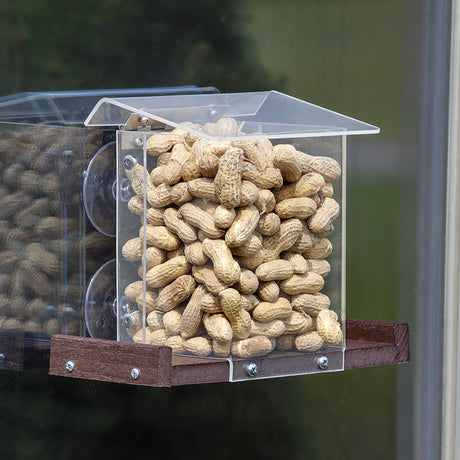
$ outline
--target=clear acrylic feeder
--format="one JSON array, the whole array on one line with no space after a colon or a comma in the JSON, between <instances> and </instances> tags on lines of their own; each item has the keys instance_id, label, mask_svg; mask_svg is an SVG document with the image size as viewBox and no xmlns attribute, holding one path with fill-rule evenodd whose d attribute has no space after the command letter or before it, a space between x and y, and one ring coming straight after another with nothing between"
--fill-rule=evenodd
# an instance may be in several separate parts
<instances>
[{"instance_id":1,"label":"clear acrylic feeder","mask_svg":"<svg viewBox=\"0 0 460 460\"><path fill-rule=\"evenodd\" d=\"M47 343L53 333L116 339L115 238L115 192L116 164L115 129L111 127L96 128L86 127L83 123L93 107L102 97L147 96L214 91L195 87L161 88L23 93L0 98L0 262L0 334L10 337L12 331L37 335Z\"/></svg>"},{"instance_id":2,"label":"clear acrylic feeder","mask_svg":"<svg viewBox=\"0 0 460 460\"><path fill-rule=\"evenodd\" d=\"M173 353L230 360L230 381L247 379L249 375L263 378L344 369L345 330L346 136L379 133L378 128L275 91L250 93L178 95L151 97L104 98L97 103L84 124L95 128L119 127L113 148L116 152L116 235L117 239L116 272L117 338L122 341L171 346Z\"/></svg>"}]
</instances>

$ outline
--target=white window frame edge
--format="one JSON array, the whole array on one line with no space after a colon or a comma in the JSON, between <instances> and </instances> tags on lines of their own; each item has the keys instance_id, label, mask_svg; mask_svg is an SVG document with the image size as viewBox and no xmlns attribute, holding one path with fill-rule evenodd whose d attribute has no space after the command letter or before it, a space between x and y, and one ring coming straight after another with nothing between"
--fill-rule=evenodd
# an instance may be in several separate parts
<instances>
[{"instance_id":1,"label":"white window frame edge","mask_svg":"<svg viewBox=\"0 0 460 460\"><path fill-rule=\"evenodd\" d=\"M460 305L460 0L452 0L452 7L451 52L449 114L448 158L447 177L446 229L445 280L444 341L442 430L442 460L460 460L460 317L459 313Z\"/></svg>"}]
</instances>

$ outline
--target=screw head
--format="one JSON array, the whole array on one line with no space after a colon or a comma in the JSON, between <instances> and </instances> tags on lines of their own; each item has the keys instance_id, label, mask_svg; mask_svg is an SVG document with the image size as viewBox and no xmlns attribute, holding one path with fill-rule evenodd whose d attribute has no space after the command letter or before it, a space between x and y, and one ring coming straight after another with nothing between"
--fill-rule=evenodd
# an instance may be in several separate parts
<instances>
[{"instance_id":1,"label":"screw head","mask_svg":"<svg viewBox=\"0 0 460 460\"><path fill-rule=\"evenodd\" d=\"M133 142L134 146L139 148L143 147L143 145L144 143L142 138L138 137L134 138Z\"/></svg>"},{"instance_id":2,"label":"screw head","mask_svg":"<svg viewBox=\"0 0 460 460\"><path fill-rule=\"evenodd\" d=\"M134 324L134 319L132 315L128 314L127 314L123 316L123 323L124 327L129 328Z\"/></svg>"},{"instance_id":3,"label":"screw head","mask_svg":"<svg viewBox=\"0 0 460 460\"><path fill-rule=\"evenodd\" d=\"M6 356L2 353L0 353L0 364L4 364L6 361Z\"/></svg>"},{"instance_id":4,"label":"screw head","mask_svg":"<svg viewBox=\"0 0 460 460\"><path fill-rule=\"evenodd\" d=\"M325 356L323 356L318 358L317 363L319 368L324 370L328 368L328 358Z\"/></svg>"},{"instance_id":5,"label":"screw head","mask_svg":"<svg viewBox=\"0 0 460 460\"><path fill-rule=\"evenodd\" d=\"M136 306L133 302L129 302L126 308L129 313L132 313L137 310L137 304Z\"/></svg>"},{"instance_id":6,"label":"screw head","mask_svg":"<svg viewBox=\"0 0 460 460\"><path fill-rule=\"evenodd\" d=\"M139 119L139 123L143 125L144 125L148 124L149 120L149 118L145 116L140 116Z\"/></svg>"},{"instance_id":7,"label":"screw head","mask_svg":"<svg viewBox=\"0 0 460 460\"><path fill-rule=\"evenodd\" d=\"M66 163L69 164L71 164L75 155L75 152L71 150L64 150L62 155L63 155L64 158Z\"/></svg>"},{"instance_id":8,"label":"screw head","mask_svg":"<svg viewBox=\"0 0 460 460\"><path fill-rule=\"evenodd\" d=\"M67 360L65 367L68 373L72 372L74 370L75 366L74 362L69 360L68 362Z\"/></svg>"},{"instance_id":9,"label":"screw head","mask_svg":"<svg viewBox=\"0 0 460 460\"><path fill-rule=\"evenodd\" d=\"M135 159L135 158L130 155L126 155L123 160L123 164L125 168L125 169L130 170L134 167L137 162Z\"/></svg>"},{"instance_id":10,"label":"screw head","mask_svg":"<svg viewBox=\"0 0 460 460\"><path fill-rule=\"evenodd\" d=\"M250 377L253 377L257 375L258 371L257 365L255 363L251 363L247 365L247 372Z\"/></svg>"},{"instance_id":11,"label":"screw head","mask_svg":"<svg viewBox=\"0 0 460 460\"><path fill-rule=\"evenodd\" d=\"M130 313L134 312L137 308L136 304L133 304L135 303L129 301L124 295L120 300L120 304L121 310L125 313ZM130 318L124 318L124 320L130 324L126 327L130 327L132 324L130 323L132 319L132 317L128 317Z\"/></svg>"},{"instance_id":12,"label":"screw head","mask_svg":"<svg viewBox=\"0 0 460 460\"><path fill-rule=\"evenodd\" d=\"M137 380L140 374L140 370L137 368L133 368L131 371L131 377L135 380Z\"/></svg>"}]
</instances>

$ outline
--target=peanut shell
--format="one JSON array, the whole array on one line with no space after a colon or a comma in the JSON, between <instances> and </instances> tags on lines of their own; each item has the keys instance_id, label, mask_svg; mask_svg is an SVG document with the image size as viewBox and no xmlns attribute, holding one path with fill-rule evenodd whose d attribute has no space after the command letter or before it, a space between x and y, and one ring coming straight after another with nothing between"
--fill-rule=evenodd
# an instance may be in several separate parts
<instances>
[{"instance_id":1,"label":"peanut shell","mask_svg":"<svg viewBox=\"0 0 460 460\"><path fill-rule=\"evenodd\" d=\"M163 287L180 276L186 274L190 269L190 265L184 256L178 256L154 267L149 270L146 275L146 283L153 288Z\"/></svg>"},{"instance_id":2,"label":"peanut shell","mask_svg":"<svg viewBox=\"0 0 460 460\"><path fill-rule=\"evenodd\" d=\"M231 351L232 355L242 358L250 358L264 356L272 351L272 342L268 337L264 336L256 336L243 340L235 341L232 345Z\"/></svg>"},{"instance_id":3,"label":"peanut shell","mask_svg":"<svg viewBox=\"0 0 460 460\"><path fill-rule=\"evenodd\" d=\"M318 313L317 320L317 329L318 333L325 342L332 344L339 344L343 339L343 334L339 323L337 314L332 310L323 310Z\"/></svg>"},{"instance_id":4,"label":"peanut shell","mask_svg":"<svg viewBox=\"0 0 460 460\"><path fill-rule=\"evenodd\" d=\"M292 311L291 303L287 299L280 297L274 302L260 302L254 309L252 313L253 319L257 321L264 322L268 322L277 319L283 319L288 317Z\"/></svg>"},{"instance_id":5,"label":"peanut shell","mask_svg":"<svg viewBox=\"0 0 460 460\"><path fill-rule=\"evenodd\" d=\"M287 294L291 295L295 295L299 294L306 293L312 294L318 292L323 288L324 284L324 279L319 275L312 272L308 272L303 275L299 275L295 274L288 278L280 282L280 286L283 291Z\"/></svg>"},{"instance_id":6,"label":"peanut shell","mask_svg":"<svg viewBox=\"0 0 460 460\"><path fill-rule=\"evenodd\" d=\"M202 244L203 251L212 261L214 270L218 278L223 282L230 285L238 281L241 274L241 270L239 264L233 259L231 251L224 240L206 238Z\"/></svg>"},{"instance_id":7,"label":"peanut shell","mask_svg":"<svg viewBox=\"0 0 460 460\"><path fill-rule=\"evenodd\" d=\"M243 151L238 148L230 148L219 160L219 165L217 173L214 180L215 190L220 203L227 208L233 208L241 203L241 191L243 167Z\"/></svg>"},{"instance_id":8,"label":"peanut shell","mask_svg":"<svg viewBox=\"0 0 460 460\"><path fill-rule=\"evenodd\" d=\"M298 335L295 339L295 345L297 350L303 352L313 352L317 351L322 347L324 342L322 338L317 331L312 331L304 334Z\"/></svg>"}]
</instances>

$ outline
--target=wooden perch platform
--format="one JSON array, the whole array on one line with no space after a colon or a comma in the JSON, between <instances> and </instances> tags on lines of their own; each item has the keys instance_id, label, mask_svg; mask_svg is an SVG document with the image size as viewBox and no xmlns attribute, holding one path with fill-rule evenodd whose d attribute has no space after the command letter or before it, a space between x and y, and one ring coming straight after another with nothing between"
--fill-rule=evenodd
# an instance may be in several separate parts
<instances>
[{"instance_id":1,"label":"wooden perch platform","mask_svg":"<svg viewBox=\"0 0 460 460\"><path fill-rule=\"evenodd\" d=\"M56 335L51 338L50 374L60 376L157 387L167 387L183 385L234 381L276 376L297 375L312 371L323 372L342 369L342 350L312 353L273 353L265 357L246 360L233 360L233 366L227 359L172 355L170 347L156 346L61 335ZM409 329L407 324L401 323L348 319L346 326L346 347L344 359L344 369L351 369L409 362ZM326 354L329 361L327 369L321 370L318 365L318 358ZM250 377L248 373L248 365L253 363L258 367L257 375Z\"/></svg>"}]
</instances>

